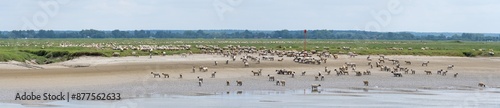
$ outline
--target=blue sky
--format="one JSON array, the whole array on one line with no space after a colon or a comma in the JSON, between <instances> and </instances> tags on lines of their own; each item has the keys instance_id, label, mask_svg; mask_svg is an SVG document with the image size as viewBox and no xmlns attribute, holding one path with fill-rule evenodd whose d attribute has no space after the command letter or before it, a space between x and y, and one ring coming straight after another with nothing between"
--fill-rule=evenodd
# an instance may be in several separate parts
<instances>
[{"instance_id":1,"label":"blue sky","mask_svg":"<svg viewBox=\"0 0 500 108\"><path fill-rule=\"evenodd\" d=\"M500 33L500 0L495 0L2 0L0 7L0 30L31 29L75 30L88 29L110 30L117 29L125 30L146 29L172 29L179 30L194 29L238 29L261 30L276 30L287 29L291 30L314 29L355 30L382 31L406 31L429 32L461 32Z\"/></svg>"}]
</instances>

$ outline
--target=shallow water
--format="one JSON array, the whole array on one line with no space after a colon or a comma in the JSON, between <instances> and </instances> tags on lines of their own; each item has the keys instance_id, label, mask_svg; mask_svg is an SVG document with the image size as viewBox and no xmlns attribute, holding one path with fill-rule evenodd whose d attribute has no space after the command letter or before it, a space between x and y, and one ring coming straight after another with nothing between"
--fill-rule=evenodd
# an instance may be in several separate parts
<instances>
[{"instance_id":1,"label":"shallow water","mask_svg":"<svg viewBox=\"0 0 500 108\"><path fill-rule=\"evenodd\" d=\"M241 91L212 93L208 94L204 93L199 93L195 96L174 95L160 94L152 94L140 96L134 98L117 101L57 101L36 105L25 105L9 103L0 103L0 106L7 107L87 107L98 108L103 107L107 108L111 107L116 108L131 108L154 107L204 107L223 108L246 107L250 108L261 107L289 107L293 108L312 107L316 108L321 107L381 107L385 108L396 107L461 107L500 108L500 91L496 88L489 88L481 90L436 90L394 89L372 88L351 88L347 89L322 89L318 92L313 92L309 89L303 90L277 91Z\"/></svg>"}]
</instances>

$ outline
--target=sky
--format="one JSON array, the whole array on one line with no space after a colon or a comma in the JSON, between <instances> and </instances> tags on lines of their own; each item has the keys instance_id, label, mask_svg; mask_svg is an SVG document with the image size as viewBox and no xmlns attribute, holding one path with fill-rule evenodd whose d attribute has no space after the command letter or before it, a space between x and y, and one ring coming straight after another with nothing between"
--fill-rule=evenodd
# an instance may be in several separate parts
<instances>
[{"instance_id":1,"label":"sky","mask_svg":"<svg viewBox=\"0 0 500 108\"><path fill-rule=\"evenodd\" d=\"M423 32L462 32L485 33L500 33L500 0L1 0L0 7L0 30L4 31L32 29L37 30L41 29L64 30L78 30L87 29L110 30L118 29L123 30L134 30L138 29L151 30L218 30L222 29L275 30L287 29L292 30L315 29L344 30L360 30L388 32L406 31Z\"/></svg>"}]
</instances>

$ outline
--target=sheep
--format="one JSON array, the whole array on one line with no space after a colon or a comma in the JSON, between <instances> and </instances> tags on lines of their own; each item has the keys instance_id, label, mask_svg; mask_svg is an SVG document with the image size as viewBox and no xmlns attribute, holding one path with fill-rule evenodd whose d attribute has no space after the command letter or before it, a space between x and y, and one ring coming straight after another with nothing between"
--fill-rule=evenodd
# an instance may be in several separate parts
<instances>
[{"instance_id":1,"label":"sheep","mask_svg":"<svg viewBox=\"0 0 500 108\"><path fill-rule=\"evenodd\" d=\"M291 74L291 78L294 78L295 74L295 72L294 72Z\"/></svg>"},{"instance_id":2,"label":"sheep","mask_svg":"<svg viewBox=\"0 0 500 108\"><path fill-rule=\"evenodd\" d=\"M249 63L248 62L244 62L244 66L247 67L249 67Z\"/></svg>"},{"instance_id":3,"label":"sheep","mask_svg":"<svg viewBox=\"0 0 500 108\"><path fill-rule=\"evenodd\" d=\"M330 75L331 71L331 70L327 71L326 70L327 75Z\"/></svg>"},{"instance_id":4,"label":"sheep","mask_svg":"<svg viewBox=\"0 0 500 108\"><path fill-rule=\"evenodd\" d=\"M165 78L169 78L169 74L162 73L162 74L164 77Z\"/></svg>"},{"instance_id":5,"label":"sheep","mask_svg":"<svg viewBox=\"0 0 500 108\"><path fill-rule=\"evenodd\" d=\"M229 62L229 60L226 60L225 64L228 64Z\"/></svg>"},{"instance_id":6,"label":"sheep","mask_svg":"<svg viewBox=\"0 0 500 108\"><path fill-rule=\"evenodd\" d=\"M315 76L315 81L318 81L319 77L317 76Z\"/></svg>"},{"instance_id":7,"label":"sheep","mask_svg":"<svg viewBox=\"0 0 500 108\"><path fill-rule=\"evenodd\" d=\"M483 82L479 82L478 86L481 87L486 87L486 86Z\"/></svg>"},{"instance_id":8,"label":"sheep","mask_svg":"<svg viewBox=\"0 0 500 108\"><path fill-rule=\"evenodd\" d=\"M211 78L215 78L216 71L215 71L211 74Z\"/></svg>"},{"instance_id":9,"label":"sheep","mask_svg":"<svg viewBox=\"0 0 500 108\"><path fill-rule=\"evenodd\" d=\"M455 73L454 76L454 78L456 78L458 74L459 73Z\"/></svg>"},{"instance_id":10,"label":"sheep","mask_svg":"<svg viewBox=\"0 0 500 108\"><path fill-rule=\"evenodd\" d=\"M275 77L269 74L268 73L269 81L275 81Z\"/></svg>"},{"instance_id":11,"label":"sheep","mask_svg":"<svg viewBox=\"0 0 500 108\"><path fill-rule=\"evenodd\" d=\"M347 75L345 74L349 75L348 71L343 71L343 75Z\"/></svg>"},{"instance_id":12,"label":"sheep","mask_svg":"<svg viewBox=\"0 0 500 108\"><path fill-rule=\"evenodd\" d=\"M454 66L455 65L449 65L447 68L448 70L452 70Z\"/></svg>"},{"instance_id":13,"label":"sheep","mask_svg":"<svg viewBox=\"0 0 500 108\"><path fill-rule=\"evenodd\" d=\"M203 78L198 76L199 77L197 77L199 81L203 83Z\"/></svg>"},{"instance_id":14,"label":"sheep","mask_svg":"<svg viewBox=\"0 0 500 108\"><path fill-rule=\"evenodd\" d=\"M406 61L404 62L408 65L411 65L411 61Z\"/></svg>"},{"instance_id":15,"label":"sheep","mask_svg":"<svg viewBox=\"0 0 500 108\"><path fill-rule=\"evenodd\" d=\"M449 71L444 71L442 74L442 76L446 76L446 73Z\"/></svg>"},{"instance_id":16,"label":"sheep","mask_svg":"<svg viewBox=\"0 0 500 108\"><path fill-rule=\"evenodd\" d=\"M218 62L216 60L214 63L216 67L218 63Z\"/></svg>"},{"instance_id":17,"label":"sheep","mask_svg":"<svg viewBox=\"0 0 500 108\"><path fill-rule=\"evenodd\" d=\"M230 86L230 83L227 79L226 82L226 86Z\"/></svg>"},{"instance_id":18,"label":"sheep","mask_svg":"<svg viewBox=\"0 0 500 108\"><path fill-rule=\"evenodd\" d=\"M184 78L182 76L184 75L180 74L179 77L180 78Z\"/></svg>"},{"instance_id":19,"label":"sheep","mask_svg":"<svg viewBox=\"0 0 500 108\"><path fill-rule=\"evenodd\" d=\"M195 69L196 71L195 66L193 66L192 71L192 73L195 73Z\"/></svg>"},{"instance_id":20,"label":"sheep","mask_svg":"<svg viewBox=\"0 0 500 108\"><path fill-rule=\"evenodd\" d=\"M306 73L306 71L303 71L301 75L304 76Z\"/></svg>"},{"instance_id":21,"label":"sheep","mask_svg":"<svg viewBox=\"0 0 500 108\"><path fill-rule=\"evenodd\" d=\"M318 76L322 76L321 72L318 72Z\"/></svg>"},{"instance_id":22,"label":"sheep","mask_svg":"<svg viewBox=\"0 0 500 108\"><path fill-rule=\"evenodd\" d=\"M279 86L281 84L280 81L276 81L276 85Z\"/></svg>"},{"instance_id":23,"label":"sheep","mask_svg":"<svg viewBox=\"0 0 500 108\"><path fill-rule=\"evenodd\" d=\"M364 82L363 80L364 86L369 86L369 82L365 80Z\"/></svg>"},{"instance_id":24,"label":"sheep","mask_svg":"<svg viewBox=\"0 0 500 108\"><path fill-rule=\"evenodd\" d=\"M442 75L441 74L443 70L441 69L442 70L438 70L437 73L438 75Z\"/></svg>"},{"instance_id":25,"label":"sheep","mask_svg":"<svg viewBox=\"0 0 500 108\"><path fill-rule=\"evenodd\" d=\"M425 61L427 62L423 62L422 65L422 66L426 65L424 66L428 66L429 62L430 61Z\"/></svg>"},{"instance_id":26,"label":"sheep","mask_svg":"<svg viewBox=\"0 0 500 108\"><path fill-rule=\"evenodd\" d=\"M202 81L199 81L198 83L201 88Z\"/></svg>"},{"instance_id":27,"label":"sheep","mask_svg":"<svg viewBox=\"0 0 500 108\"><path fill-rule=\"evenodd\" d=\"M319 84L313 84L311 85L312 89L311 87L312 91L318 91L318 87L322 86Z\"/></svg>"},{"instance_id":28,"label":"sheep","mask_svg":"<svg viewBox=\"0 0 500 108\"><path fill-rule=\"evenodd\" d=\"M252 70L251 72L252 72L254 76L260 76L261 72L260 71L258 72Z\"/></svg>"},{"instance_id":29,"label":"sheep","mask_svg":"<svg viewBox=\"0 0 500 108\"><path fill-rule=\"evenodd\" d=\"M355 70L356 76L362 76L362 73L360 71L356 71Z\"/></svg>"},{"instance_id":30,"label":"sheep","mask_svg":"<svg viewBox=\"0 0 500 108\"><path fill-rule=\"evenodd\" d=\"M398 72L392 72L394 71L390 72L393 73L394 77L402 77L402 74Z\"/></svg>"},{"instance_id":31,"label":"sheep","mask_svg":"<svg viewBox=\"0 0 500 108\"><path fill-rule=\"evenodd\" d=\"M324 76L322 74L320 77L321 82L322 81L324 81Z\"/></svg>"},{"instance_id":32,"label":"sheep","mask_svg":"<svg viewBox=\"0 0 500 108\"><path fill-rule=\"evenodd\" d=\"M415 74L415 70L411 69L412 74Z\"/></svg>"},{"instance_id":33,"label":"sheep","mask_svg":"<svg viewBox=\"0 0 500 108\"><path fill-rule=\"evenodd\" d=\"M281 86L285 86L285 80L281 80L281 82L280 80Z\"/></svg>"},{"instance_id":34,"label":"sheep","mask_svg":"<svg viewBox=\"0 0 500 108\"><path fill-rule=\"evenodd\" d=\"M426 75L431 75L433 73L430 71L425 70L424 73L425 71Z\"/></svg>"},{"instance_id":35,"label":"sheep","mask_svg":"<svg viewBox=\"0 0 500 108\"><path fill-rule=\"evenodd\" d=\"M160 79L161 77L159 73L158 73L151 72L151 73L154 77L154 79L157 75Z\"/></svg>"},{"instance_id":36,"label":"sheep","mask_svg":"<svg viewBox=\"0 0 500 108\"><path fill-rule=\"evenodd\" d=\"M237 80L237 82L236 80L237 86L242 86L242 81L241 80Z\"/></svg>"},{"instance_id":37,"label":"sheep","mask_svg":"<svg viewBox=\"0 0 500 108\"><path fill-rule=\"evenodd\" d=\"M280 59L277 60L279 61L283 61L285 59L282 58Z\"/></svg>"}]
</instances>

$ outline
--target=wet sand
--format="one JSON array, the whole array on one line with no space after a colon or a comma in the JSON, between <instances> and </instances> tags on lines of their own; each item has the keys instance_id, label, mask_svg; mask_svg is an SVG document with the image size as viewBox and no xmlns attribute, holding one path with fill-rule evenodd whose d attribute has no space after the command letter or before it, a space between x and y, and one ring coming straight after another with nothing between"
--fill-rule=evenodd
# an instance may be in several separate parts
<instances>
[{"instance_id":1,"label":"wet sand","mask_svg":"<svg viewBox=\"0 0 500 108\"><path fill-rule=\"evenodd\" d=\"M378 68L369 69L365 55L352 58L342 55L337 59L330 58L326 64L317 65L313 64L301 64L293 62L292 58L284 57L284 61L268 61L262 60L260 64L251 61L249 67L244 67L243 62L238 59L234 61L230 60L229 64L224 64L229 58L218 55L210 55L196 54L183 58L178 55L170 56L154 56L152 60L147 57L114 57L110 58L100 57L83 57L69 61L47 65L40 65L45 69L28 69L20 67L8 68L13 65L4 64L0 65L0 101L7 103L34 104L47 102L45 101L14 101L15 94L21 92L49 93L68 92L74 93L79 92L102 92L106 93L115 92L121 93L123 98L128 99L141 97L154 94L183 95L193 96L225 92L246 91L281 91L309 89L312 84L321 84L323 88L350 89L363 88L397 88L421 90L478 90L477 83L484 82L490 88L498 88L500 80L500 67L500 58L477 58L430 56L385 56L389 58L401 60L402 66L417 70L415 75L405 74L401 77L394 77L391 73L382 71ZM357 70L371 70L372 75L354 76L353 72L346 76L336 76L333 71L331 75L325 75L325 81L315 81L314 76L326 66L331 70L342 66L346 62L353 62L358 65ZM294 79L289 75L276 75L275 69L285 69L297 72ZM277 80L286 80L286 86L276 86L274 82L268 80L267 74L274 75ZM436 75L436 70L445 69L451 64L456 66L448 72L448 76ZM209 66L209 72L191 72L193 66ZM153 78L152 71L159 73L168 73L171 78ZM263 69L263 76L255 76L249 71ZM198 84L197 76L204 77L204 82L200 88ZM235 80L243 80L243 86L236 86ZM425 75L424 70L432 70L434 75ZM420 66L423 61L430 61L429 66ZM368 87L363 86L364 79L371 83ZM217 71L216 78L210 78L212 72ZM413 65L407 65L402 61L412 61ZM386 61L385 65L393 67L392 63ZM307 72L304 77L299 74L303 71ZM459 73L457 78L452 77L454 73ZM214 66L214 61L219 61L218 65ZM226 81L230 81L230 86L226 86ZM183 74L183 78L179 78L179 74ZM74 66L84 66L78 68ZM375 56L371 57L376 60Z\"/></svg>"}]
</instances>

